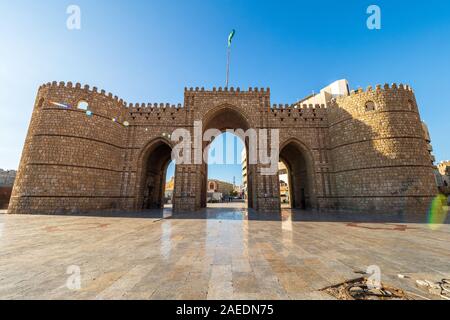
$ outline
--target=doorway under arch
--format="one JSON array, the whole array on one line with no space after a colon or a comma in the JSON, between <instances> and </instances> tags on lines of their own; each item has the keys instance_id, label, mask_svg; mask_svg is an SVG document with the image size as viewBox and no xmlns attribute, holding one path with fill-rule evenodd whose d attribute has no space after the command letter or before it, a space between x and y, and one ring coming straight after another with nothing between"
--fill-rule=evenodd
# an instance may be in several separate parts
<instances>
[{"instance_id":1,"label":"doorway under arch","mask_svg":"<svg viewBox=\"0 0 450 320\"><path fill-rule=\"evenodd\" d=\"M151 143L143 155L142 160L142 165L140 175L138 176L137 209L141 210L160 209L164 207L164 203L166 182L167 169L171 161L172 148L167 141L161 139Z\"/></svg>"},{"instance_id":2,"label":"doorway under arch","mask_svg":"<svg viewBox=\"0 0 450 320\"><path fill-rule=\"evenodd\" d=\"M247 174L246 176L247 169L245 159L247 158L243 141L237 135L226 132L217 136L206 148L208 153L207 172L207 188L206 192L207 198L207 207L220 208L247 208L246 190L243 189L244 182L246 185Z\"/></svg>"},{"instance_id":3,"label":"doorway under arch","mask_svg":"<svg viewBox=\"0 0 450 320\"><path fill-rule=\"evenodd\" d=\"M290 178L290 173L289 175L288 166L283 162L285 161L280 160L278 167L279 172L278 173L279 182L280 190L280 198L281 208L291 208L292 206L292 202L291 204L292 199L290 186L292 182Z\"/></svg>"},{"instance_id":4,"label":"doorway under arch","mask_svg":"<svg viewBox=\"0 0 450 320\"><path fill-rule=\"evenodd\" d=\"M285 178L288 181L284 181L288 186L289 207L293 209L309 209L314 207L314 203L315 201L313 191L313 170L311 161L305 148L295 141L290 141L281 148L280 155L280 161L286 166Z\"/></svg>"},{"instance_id":5,"label":"doorway under arch","mask_svg":"<svg viewBox=\"0 0 450 320\"><path fill-rule=\"evenodd\" d=\"M237 130L241 129L243 134L244 133L251 128L247 116L242 113L242 111L232 106L225 105L217 108L208 113L203 120L203 134L210 129L215 129L221 132L220 138L224 138L224 133L230 130L234 130L237 134ZM244 197L248 208L253 208L254 206L253 180L254 174L252 166L249 163L249 157L247 156L243 159L246 163L242 163L241 153L239 149L237 156L237 161L241 167L241 176L245 167L245 177L246 181L245 185L245 195ZM201 188L202 195L201 202L201 207L207 207L208 203L208 192L211 188L208 184L208 162L203 162L201 176L202 183ZM240 136L236 134L231 134L236 138L241 140L245 150L242 154L248 155L249 145L249 136ZM208 150L211 145L212 141L207 142L203 142L203 152L208 152ZM224 154L225 158L228 159L227 155ZM228 152L228 144L227 149L224 153ZM233 149L235 146L233 143Z\"/></svg>"}]
</instances>

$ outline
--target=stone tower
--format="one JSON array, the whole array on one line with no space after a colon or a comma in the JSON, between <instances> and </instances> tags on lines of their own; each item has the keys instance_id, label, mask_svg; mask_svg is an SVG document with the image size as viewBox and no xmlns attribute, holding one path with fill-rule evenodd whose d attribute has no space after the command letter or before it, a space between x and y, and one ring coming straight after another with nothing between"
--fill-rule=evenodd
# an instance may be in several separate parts
<instances>
[{"instance_id":1,"label":"stone tower","mask_svg":"<svg viewBox=\"0 0 450 320\"><path fill-rule=\"evenodd\" d=\"M392 84L382 87L378 85L374 91L370 86L366 91L360 89L349 96L340 97L333 102L329 115L330 152L333 164L333 178L335 185L335 205L340 208L363 208L368 211L395 212L426 212L432 197L436 192L436 185L432 170L433 165L414 94L408 86Z\"/></svg>"}]
</instances>

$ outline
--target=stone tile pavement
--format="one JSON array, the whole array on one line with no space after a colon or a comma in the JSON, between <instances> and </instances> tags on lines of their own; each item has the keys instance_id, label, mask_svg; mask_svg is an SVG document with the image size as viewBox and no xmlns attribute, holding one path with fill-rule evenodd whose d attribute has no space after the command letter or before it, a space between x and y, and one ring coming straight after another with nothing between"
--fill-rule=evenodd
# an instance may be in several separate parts
<instances>
[{"instance_id":1,"label":"stone tile pavement","mask_svg":"<svg viewBox=\"0 0 450 320\"><path fill-rule=\"evenodd\" d=\"M372 265L380 266L382 281L427 298L435 298L415 285L415 279L439 280L450 277L450 224L445 224L436 230L431 230L425 222L427 217L379 216L336 213L320 213L283 210L282 215L270 214L263 215L241 208L210 208L197 213L172 216L169 209L144 213L82 216L15 216L0 214L0 299L332 299L321 288L359 277L355 271L363 271ZM80 289L75 291L73 285L78 271L80 275ZM399 279L398 274L409 275L411 279Z\"/></svg>"}]
</instances>

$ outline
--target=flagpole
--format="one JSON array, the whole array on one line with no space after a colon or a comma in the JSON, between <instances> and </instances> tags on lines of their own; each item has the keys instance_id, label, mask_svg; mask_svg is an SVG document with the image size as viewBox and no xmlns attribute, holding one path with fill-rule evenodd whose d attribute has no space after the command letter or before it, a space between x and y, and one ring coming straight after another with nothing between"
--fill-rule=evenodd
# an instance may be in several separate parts
<instances>
[{"instance_id":1,"label":"flagpole","mask_svg":"<svg viewBox=\"0 0 450 320\"><path fill-rule=\"evenodd\" d=\"M228 46L227 49L227 63L226 80L226 88L228 88L229 82L229 75L230 59L230 46Z\"/></svg>"},{"instance_id":2,"label":"flagpole","mask_svg":"<svg viewBox=\"0 0 450 320\"><path fill-rule=\"evenodd\" d=\"M235 34L235 31L234 28L228 37L227 57L227 63L226 80L226 88L228 88L229 83L230 65L231 46L232 40Z\"/></svg>"}]
</instances>

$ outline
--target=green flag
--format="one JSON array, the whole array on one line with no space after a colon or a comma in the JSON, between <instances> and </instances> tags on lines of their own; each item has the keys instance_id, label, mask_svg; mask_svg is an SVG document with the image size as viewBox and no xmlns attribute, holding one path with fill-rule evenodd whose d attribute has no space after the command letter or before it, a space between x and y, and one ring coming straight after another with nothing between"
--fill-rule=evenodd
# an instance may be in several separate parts
<instances>
[{"instance_id":1,"label":"green flag","mask_svg":"<svg viewBox=\"0 0 450 320\"><path fill-rule=\"evenodd\" d=\"M231 47L232 41L233 38L235 34L235 30L233 29L229 35L228 40L228 47Z\"/></svg>"}]
</instances>

